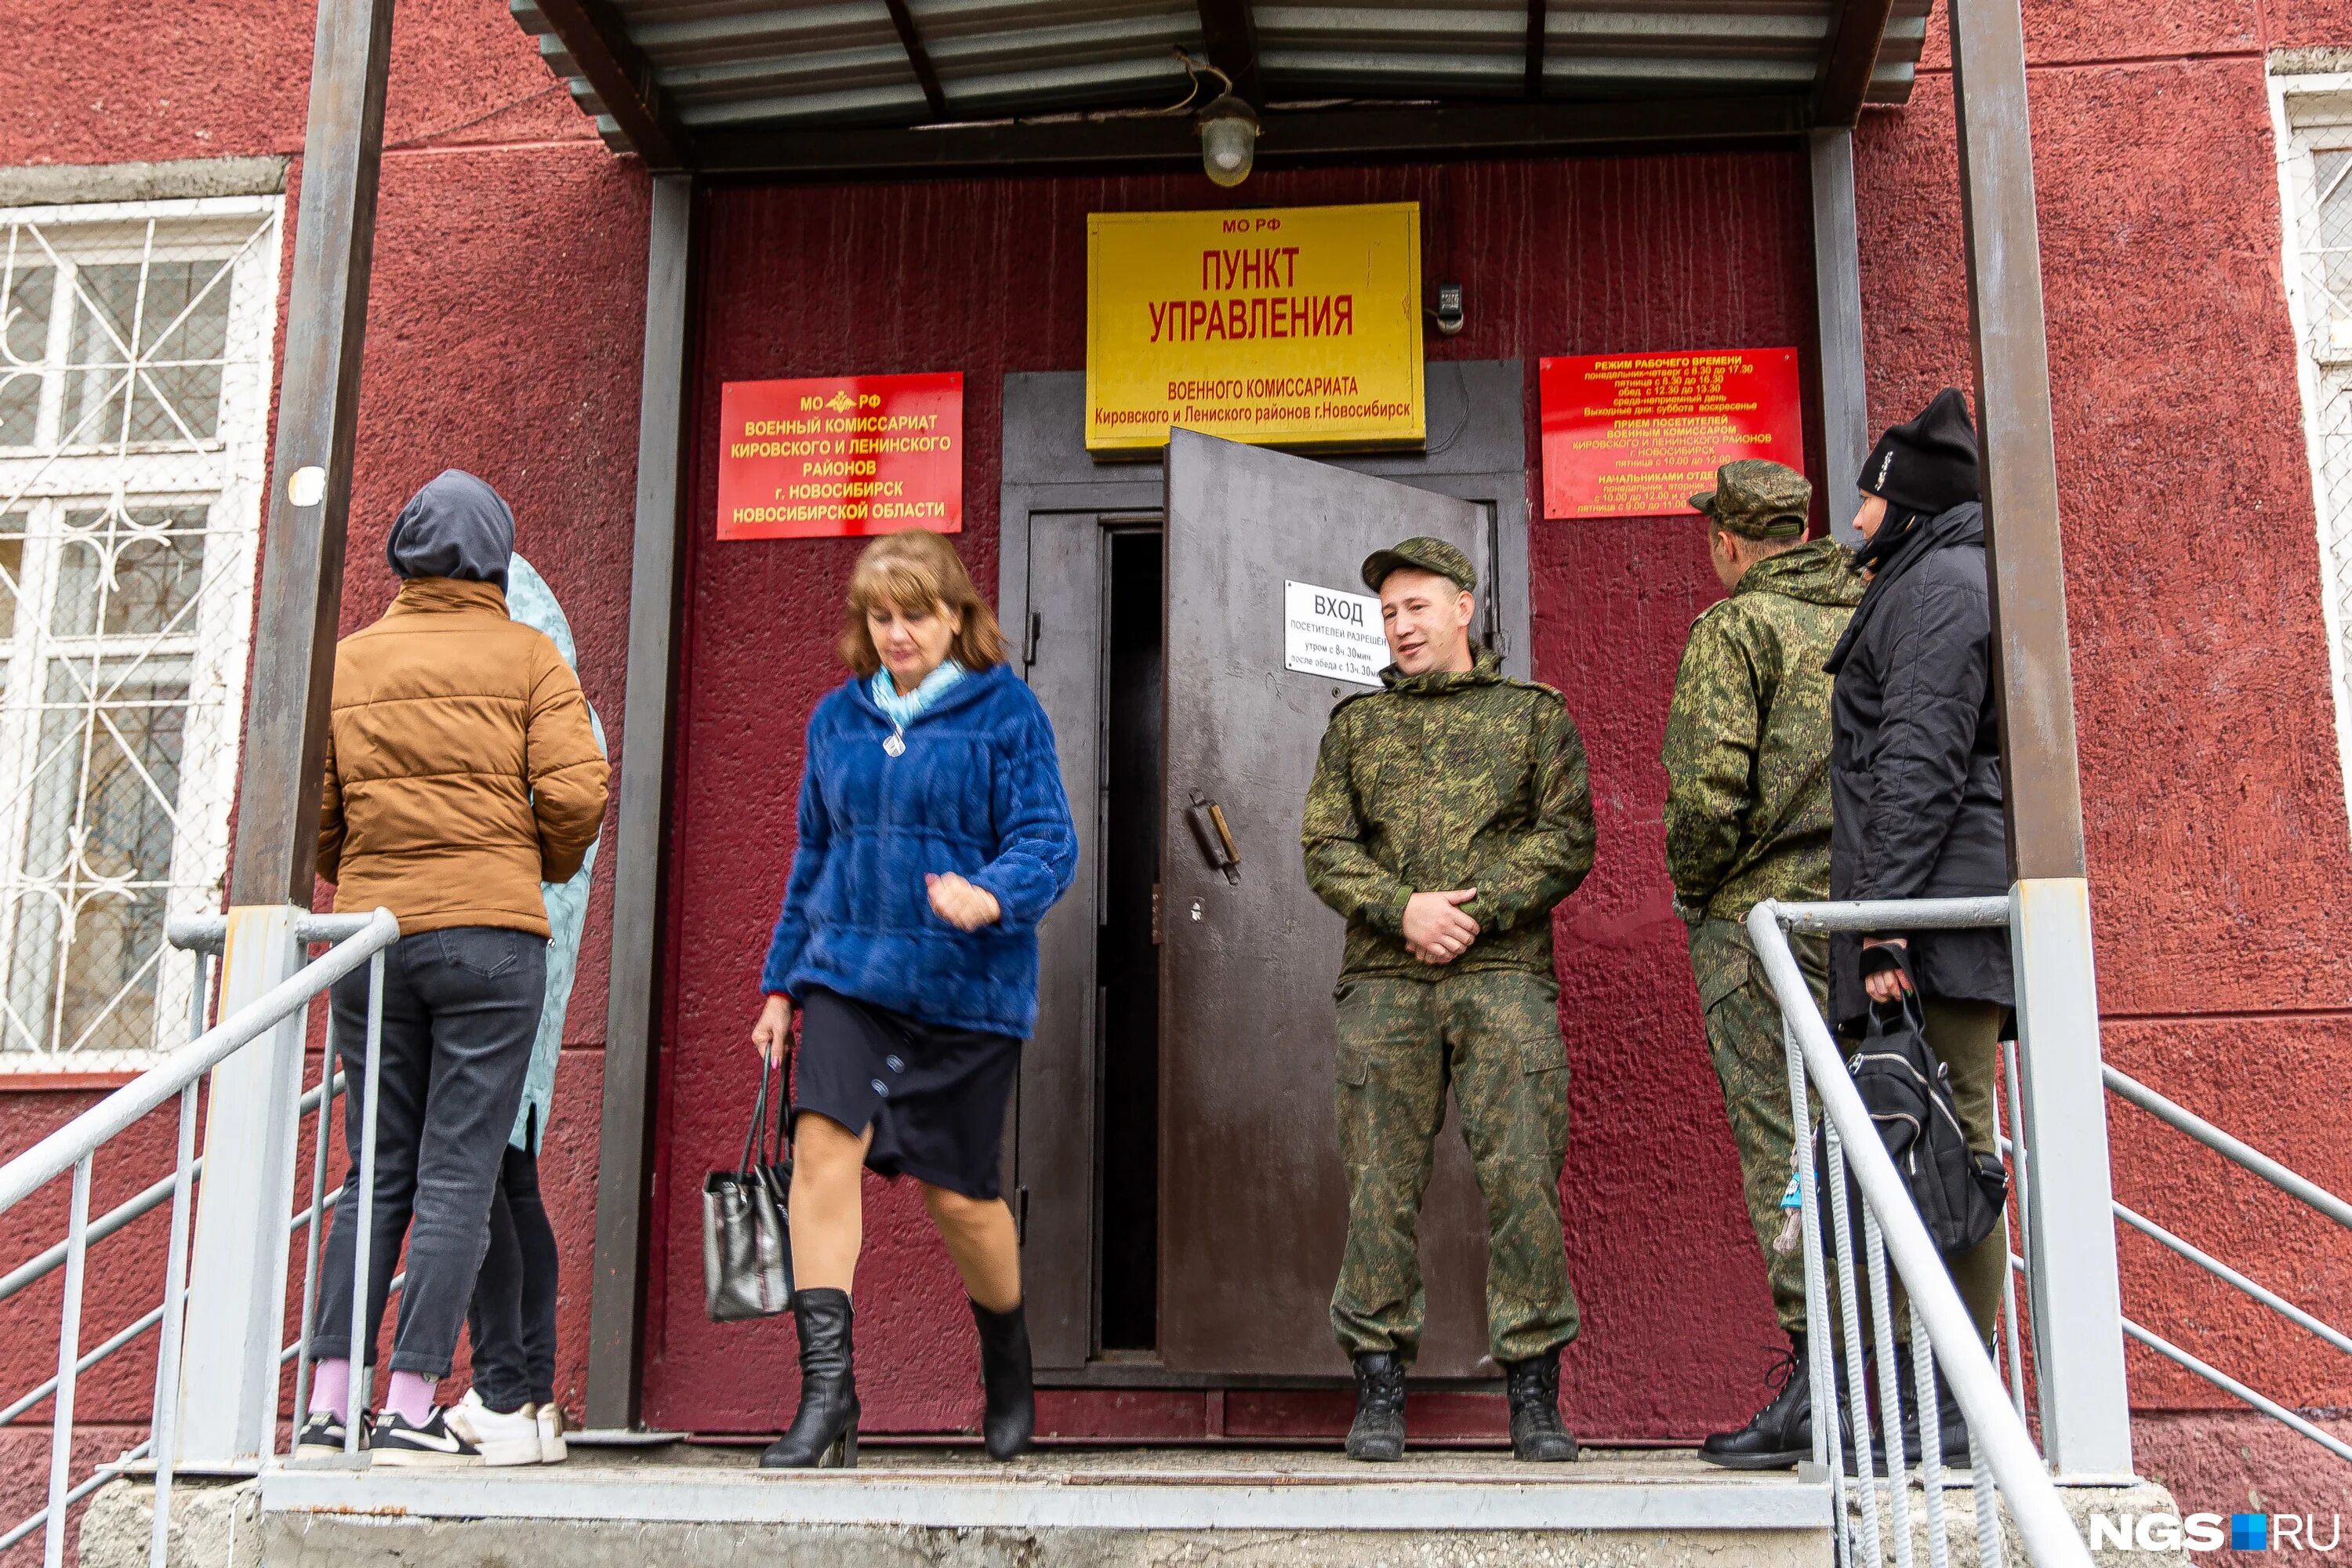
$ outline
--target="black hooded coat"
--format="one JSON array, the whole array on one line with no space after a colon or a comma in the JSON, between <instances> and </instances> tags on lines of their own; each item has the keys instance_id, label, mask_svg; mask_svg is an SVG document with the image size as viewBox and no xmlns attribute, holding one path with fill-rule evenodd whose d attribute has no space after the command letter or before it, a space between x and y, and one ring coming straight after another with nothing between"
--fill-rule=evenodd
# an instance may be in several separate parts
<instances>
[{"instance_id":1,"label":"black hooded coat","mask_svg":"<svg viewBox=\"0 0 2352 1568\"><path fill-rule=\"evenodd\" d=\"M1892 900L2006 894L2009 866L1995 694L1990 678L1990 609L1981 504L1972 500L1901 525L1828 664L1833 678L1832 897L1838 900ZM2013 1004L2011 952L2005 928L1879 934L1908 936L1913 974L1929 997ZM1833 937L1831 964L1831 1022L1848 1032L1859 1030L1869 1005L1859 979L1860 936Z\"/></svg>"}]
</instances>

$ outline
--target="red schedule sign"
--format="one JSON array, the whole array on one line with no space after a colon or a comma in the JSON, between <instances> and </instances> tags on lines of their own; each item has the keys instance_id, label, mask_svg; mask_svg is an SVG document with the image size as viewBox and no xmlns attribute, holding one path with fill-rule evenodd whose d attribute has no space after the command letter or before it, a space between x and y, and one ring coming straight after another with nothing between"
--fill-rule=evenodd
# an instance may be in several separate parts
<instances>
[{"instance_id":1,"label":"red schedule sign","mask_svg":"<svg viewBox=\"0 0 2352 1568\"><path fill-rule=\"evenodd\" d=\"M727 383L722 387L717 527L720 541L881 534L916 527L944 533L961 531L962 490L962 374L950 372Z\"/></svg>"},{"instance_id":2,"label":"red schedule sign","mask_svg":"<svg viewBox=\"0 0 2352 1568\"><path fill-rule=\"evenodd\" d=\"M1570 518L1688 514L1690 494L1713 489L1717 467L1742 458L1768 458L1804 470L1798 353L1794 348L1546 357L1539 365L1545 517Z\"/></svg>"}]
</instances>

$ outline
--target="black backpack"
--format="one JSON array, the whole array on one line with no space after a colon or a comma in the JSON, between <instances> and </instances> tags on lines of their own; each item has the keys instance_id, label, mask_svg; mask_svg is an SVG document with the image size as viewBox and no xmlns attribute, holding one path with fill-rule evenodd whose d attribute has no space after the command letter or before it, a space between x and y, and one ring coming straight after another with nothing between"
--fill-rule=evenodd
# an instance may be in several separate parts
<instances>
[{"instance_id":1,"label":"black backpack","mask_svg":"<svg viewBox=\"0 0 2352 1568\"><path fill-rule=\"evenodd\" d=\"M2004 1212L2008 1173L1996 1153L1973 1151L1967 1142L1945 1068L1925 1041L1923 1016L1916 990L1906 993L1899 1005L1872 1005L1864 1037L1847 1057L1847 1067L1863 1103L1938 1251L1948 1258L1967 1251L1990 1235ZM1825 1228L1832 1223L1825 1122L1816 1140L1815 1158ZM1860 1190L1848 1172L1849 1213L1855 1237L1860 1236L1862 1207Z\"/></svg>"}]
</instances>

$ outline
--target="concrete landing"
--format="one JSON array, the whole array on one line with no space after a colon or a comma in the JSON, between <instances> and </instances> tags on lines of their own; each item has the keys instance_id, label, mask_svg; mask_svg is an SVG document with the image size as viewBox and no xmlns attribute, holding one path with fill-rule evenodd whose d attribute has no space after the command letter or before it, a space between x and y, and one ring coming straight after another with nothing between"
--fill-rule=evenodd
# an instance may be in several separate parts
<instances>
[{"instance_id":1,"label":"concrete landing","mask_svg":"<svg viewBox=\"0 0 2352 1568\"><path fill-rule=\"evenodd\" d=\"M1370 1468L1326 1453L1218 1449L1046 1451L999 1467L971 1450L868 1447L856 1472L760 1473L750 1451L675 1448L637 1455L581 1449L566 1466L507 1469L273 1469L257 1482L259 1563L266 1568L639 1568L643 1564L742 1568L1120 1568L1213 1563L1233 1568L1666 1568L1671 1564L1821 1568L1831 1561L1829 1487L1820 1479L1727 1474L1675 1452L1602 1452L1570 1467L1523 1467L1491 1453L1434 1454Z\"/></svg>"}]
</instances>

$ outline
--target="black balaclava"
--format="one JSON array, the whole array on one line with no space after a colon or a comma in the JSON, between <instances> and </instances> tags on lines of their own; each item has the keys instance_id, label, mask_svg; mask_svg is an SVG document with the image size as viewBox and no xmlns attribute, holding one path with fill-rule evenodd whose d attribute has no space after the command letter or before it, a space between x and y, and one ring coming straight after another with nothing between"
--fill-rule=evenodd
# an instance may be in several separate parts
<instances>
[{"instance_id":1,"label":"black balaclava","mask_svg":"<svg viewBox=\"0 0 2352 1568\"><path fill-rule=\"evenodd\" d=\"M1921 415L1886 430L1871 452L1856 482L1862 492L1885 498L1889 512L1875 535L1857 554L1857 565L1868 571L1890 557L1921 521L1979 498L1978 443L1964 395L1955 387L1940 389Z\"/></svg>"},{"instance_id":2,"label":"black balaclava","mask_svg":"<svg viewBox=\"0 0 2352 1568\"><path fill-rule=\"evenodd\" d=\"M446 469L419 489L403 508L386 542L386 558L394 572L404 579L439 577L487 582L505 591L509 560L513 552L515 523L510 508L487 482L463 470Z\"/></svg>"}]
</instances>

